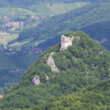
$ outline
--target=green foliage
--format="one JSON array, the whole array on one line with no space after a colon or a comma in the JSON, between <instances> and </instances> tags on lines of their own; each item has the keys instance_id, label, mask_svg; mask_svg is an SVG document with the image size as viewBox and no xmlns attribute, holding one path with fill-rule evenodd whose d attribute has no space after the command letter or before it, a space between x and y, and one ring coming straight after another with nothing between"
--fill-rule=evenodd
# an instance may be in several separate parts
<instances>
[{"instance_id":1,"label":"green foliage","mask_svg":"<svg viewBox=\"0 0 110 110\"><path fill-rule=\"evenodd\" d=\"M46 104L42 104L32 108L33 109L28 109L31 110L109 110L110 108L110 94L109 96L110 90L110 80L108 80L106 81L100 82L100 83L92 87L89 87L84 93L84 90L81 94L81 92L76 94L69 94L69 95L58 98L56 101L47 103Z\"/></svg>"},{"instance_id":2,"label":"green foliage","mask_svg":"<svg viewBox=\"0 0 110 110\"><path fill-rule=\"evenodd\" d=\"M16 109L14 108L20 109L33 107L34 105L45 104L40 106L42 108L38 108L36 109L46 110L47 105L49 107L48 110L50 109L54 110L70 110L70 108L73 110L81 109L80 110L85 108L88 106L87 103L88 102L90 108L95 110L99 109L101 107L109 107L109 104L105 104L103 104L103 100L104 101L109 103L109 97L106 99L103 97L107 95L103 93L97 93L91 92L91 89L93 89L92 85L96 84L99 82L109 78L110 70L109 71L110 63L110 53L103 49L99 44L92 40L89 36L82 32L70 32L65 35L73 36L79 36L80 40L77 39L77 37L73 40L73 45L69 47L68 48L68 49L64 51L60 51L60 44L50 48L40 56L38 60L25 72L18 86L17 86L4 97L0 104L0 108L5 109L3 110L12 109ZM49 56L51 52L54 52L53 58L57 67L60 71L58 73L54 72L52 72L50 66L47 65L46 61ZM32 84L32 80L36 74L37 75L39 76L41 82L39 86L36 86ZM57 97L66 95L74 93L69 99L67 97L66 99L62 101L62 99L56 103L52 102L53 101L58 100ZM75 95L75 93L79 93L82 89L84 93L79 95ZM86 88L91 85L91 87L87 89L87 91L84 90ZM46 80L46 76L48 76L50 80ZM109 93L109 86L107 89ZM105 84L104 88L107 85ZM48 102L50 103L45 105ZM74 99L71 98L74 97ZM101 99L100 101L98 100ZM91 104L93 103L94 105Z\"/></svg>"}]
</instances>

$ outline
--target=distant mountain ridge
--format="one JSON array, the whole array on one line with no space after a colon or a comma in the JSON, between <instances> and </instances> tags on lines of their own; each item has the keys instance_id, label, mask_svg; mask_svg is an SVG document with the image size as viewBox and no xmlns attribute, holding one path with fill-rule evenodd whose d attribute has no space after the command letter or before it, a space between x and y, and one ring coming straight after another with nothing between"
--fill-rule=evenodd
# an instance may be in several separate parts
<instances>
[{"instance_id":1,"label":"distant mountain ridge","mask_svg":"<svg viewBox=\"0 0 110 110\"><path fill-rule=\"evenodd\" d=\"M88 1L92 1L90 0L53 0L55 1L47 0L27 0L29 1L25 0L18 0L20 1L16 0L12 0L14 1L8 0L0 0L1 4L0 4L2 7L5 6L22 6L20 7L25 6L27 6L39 3L43 3L41 2L45 3L44 2L48 3L52 3L55 2L53 3L59 2L63 3L61 2L65 3L64 2L68 3L69 1L69 3L72 2L81 2L85 1L83 2Z\"/></svg>"},{"instance_id":2,"label":"distant mountain ridge","mask_svg":"<svg viewBox=\"0 0 110 110\"><path fill-rule=\"evenodd\" d=\"M86 6L76 10L74 10L65 14L55 16L51 18L47 21L42 23L35 27L25 30L19 34L18 42L20 42L31 37L35 40L31 41L32 42L38 41L37 42L39 47L46 48L55 44L59 41L60 41L60 35L63 34L68 31L75 31L80 30L94 24L108 21L110 20L110 16L109 12L110 8L110 4L109 0L108 2L103 2L90 4L89 6ZM108 46L105 45L105 48L109 49ZM95 37L93 36L92 36L93 38ZM89 34L89 29L88 32ZM41 41L40 43L38 42ZM103 26L102 24L101 26ZM98 31L100 31L99 29ZM85 32L87 32L86 30ZM109 45L108 43L107 45Z\"/></svg>"},{"instance_id":3,"label":"distant mountain ridge","mask_svg":"<svg viewBox=\"0 0 110 110\"><path fill-rule=\"evenodd\" d=\"M66 3L79 2L90 2L103 1L109 1L107 0L53 0L55 1L47 0L27 0L29 1L25 0L18 0L20 1L16 0L12 0L14 1L8 0L0 0L0 4L1 2L0 6L4 7L5 6L22 6L20 7L25 6L27 6L39 3L43 3L41 2L45 3L43 2L50 3Z\"/></svg>"}]
</instances>

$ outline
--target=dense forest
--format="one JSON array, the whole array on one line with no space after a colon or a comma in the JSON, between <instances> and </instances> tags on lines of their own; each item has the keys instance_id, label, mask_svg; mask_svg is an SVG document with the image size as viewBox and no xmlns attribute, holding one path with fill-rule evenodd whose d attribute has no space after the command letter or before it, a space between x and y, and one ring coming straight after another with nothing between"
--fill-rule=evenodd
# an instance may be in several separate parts
<instances>
[{"instance_id":1,"label":"dense forest","mask_svg":"<svg viewBox=\"0 0 110 110\"><path fill-rule=\"evenodd\" d=\"M69 95L58 98L56 101L44 104L42 104L38 106L34 107L31 109L25 109L28 110L109 110L110 108L110 95L109 97L110 91L110 80L106 80L108 81L104 81L94 86L89 87L85 90L82 90L84 91L76 94L69 94Z\"/></svg>"},{"instance_id":2,"label":"dense forest","mask_svg":"<svg viewBox=\"0 0 110 110\"><path fill-rule=\"evenodd\" d=\"M74 40L72 46L69 46L67 50L64 51L60 51L61 44L58 44L56 46L50 48L39 57L39 59L24 74L20 82L13 90L9 92L3 99L3 100L0 101L0 108L4 110L9 110L10 109L24 109L24 108L31 108L31 107L34 107L35 105L44 104L44 108L43 109L45 110L45 103L49 103L52 102L52 104L50 104L50 106L46 105L46 108L47 108L47 106L50 107L50 108L54 106L55 108L54 109L58 107L63 107L64 108L68 104L68 101L66 101L66 102L63 99L61 99L61 102L60 99L57 99L59 96L63 96L68 99L68 96L66 97L68 94L73 94L71 97L71 98L75 96L76 99L73 100L73 102L76 100L78 101L76 104L79 102L79 106L81 105L82 108L84 107L87 106L87 103L85 102L90 101L90 103L88 102L92 106L91 104L94 99L97 101L102 97L102 102L100 102L100 105L98 106L94 105L93 108L95 107L96 109L97 107L100 108L100 106L103 107L105 106L106 109L109 106L109 103L106 101L109 100L108 94L110 91L107 91L107 95L105 91L105 94L96 94L96 93L86 92L80 96L78 94L79 100L77 99L77 95L75 95L76 92L76 94L80 92L81 93L81 91L89 87L90 85L91 87L94 85L102 81L109 79L110 76L110 69L109 68L110 67L110 53L108 52L95 41L91 39L90 37L86 34L84 32L69 32L65 34L65 36L70 37L74 36ZM54 52L53 58L58 69L59 71L56 72L53 72L50 67L46 62L50 54L53 52ZM33 85L32 81L33 81L33 78L37 75L40 81L40 85ZM57 100L59 100L60 102L59 105L56 105L57 102ZM91 96L94 96L92 101L90 100ZM74 106L74 103L71 102L70 104ZM63 102L65 102L64 105L61 105ZM103 98L105 95L107 98ZM93 89L90 88L88 91ZM108 90L110 89L107 86ZM42 105L40 106L42 108L43 106ZM108 85L108 82L107 82L107 85ZM102 86L102 89L103 89L103 86ZM56 102L53 102L53 101L56 101ZM104 104L104 103L107 103L107 104ZM54 106L54 103L56 106ZM47 79L47 77L49 78ZM101 86L99 86L100 88ZM104 100L105 102L103 102ZM95 102L93 102L95 104ZM97 104L98 102L96 102ZM86 106L85 103L86 103ZM67 109L68 110L69 108ZM100 93L101 91L99 93Z\"/></svg>"}]
</instances>

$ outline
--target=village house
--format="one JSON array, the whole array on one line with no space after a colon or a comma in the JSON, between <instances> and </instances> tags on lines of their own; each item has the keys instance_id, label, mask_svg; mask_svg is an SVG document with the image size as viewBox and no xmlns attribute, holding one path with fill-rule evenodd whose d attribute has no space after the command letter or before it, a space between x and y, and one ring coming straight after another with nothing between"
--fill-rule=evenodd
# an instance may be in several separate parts
<instances>
[{"instance_id":1,"label":"village house","mask_svg":"<svg viewBox=\"0 0 110 110\"><path fill-rule=\"evenodd\" d=\"M0 99L3 98L3 95L0 95Z\"/></svg>"}]
</instances>

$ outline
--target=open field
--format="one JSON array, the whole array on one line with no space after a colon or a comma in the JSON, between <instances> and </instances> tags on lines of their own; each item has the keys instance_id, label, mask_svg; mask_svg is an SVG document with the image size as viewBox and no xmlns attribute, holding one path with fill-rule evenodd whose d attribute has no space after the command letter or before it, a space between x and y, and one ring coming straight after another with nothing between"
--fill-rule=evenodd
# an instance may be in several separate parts
<instances>
[{"instance_id":1,"label":"open field","mask_svg":"<svg viewBox=\"0 0 110 110\"><path fill-rule=\"evenodd\" d=\"M11 18L24 18L28 15L35 15L37 14L29 10L21 8L0 8L0 16L7 16Z\"/></svg>"},{"instance_id":2,"label":"open field","mask_svg":"<svg viewBox=\"0 0 110 110\"><path fill-rule=\"evenodd\" d=\"M52 4L47 4L47 6L53 13L60 14L65 13L69 11L77 9L87 5L91 3L87 2L82 2L84 3L80 2L75 2L77 3L71 3L65 4L67 3L54 4L50 5ZM60 11L59 12L59 10L60 10Z\"/></svg>"},{"instance_id":3,"label":"open field","mask_svg":"<svg viewBox=\"0 0 110 110\"><path fill-rule=\"evenodd\" d=\"M0 32L0 44L1 44L6 48L7 45L9 44L7 43L18 38L18 34L12 34L12 35L8 33L2 32Z\"/></svg>"}]
</instances>

